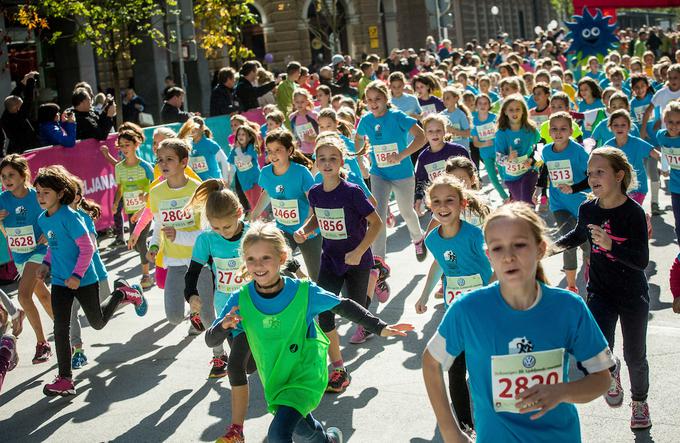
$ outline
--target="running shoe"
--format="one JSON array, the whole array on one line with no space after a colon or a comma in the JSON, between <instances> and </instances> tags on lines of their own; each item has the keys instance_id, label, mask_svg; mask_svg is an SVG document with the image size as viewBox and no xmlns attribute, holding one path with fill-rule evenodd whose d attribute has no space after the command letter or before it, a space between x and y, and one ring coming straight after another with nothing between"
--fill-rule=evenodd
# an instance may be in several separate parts
<instances>
[{"instance_id":1,"label":"running shoe","mask_svg":"<svg viewBox=\"0 0 680 443\"><path fill-rule=\"evenodd\" d=\"M71 362L71 366L73 370L80 369L84 366L88 364L88 360L82 349L78 349L73 353Z\"/></svg>"},{"instance_id":2,"label":"running shoe","mask_svg":"<svg viewBox=\"0 0 680 443\"><path fill-rule=\"evenodd\" d=\"M606 402L609 406L613 408L617 408L621 406L623 402L624 398L624 391L623 391L620 379L620 362L618 358L616 358L616 367L610 376L612 377L610 387L608 391L605 395Z\"/></svg>"},{"instance_id":3,"label":"running shoe","mask_svg":"<svg viewBox=\"0 0 680 443\"><path fill-rule=\"evenodd\" d=\"M33 358L32 363L35 364L43 363L49 360L50 356L52 355L51 348L48 342L39 342L36 346L36 350L35 355Z\"/></svg>"},{"instance_id":4,"label":"running shoe","mask_svg":"<svg viewBox=\"0 0 680 443\"><path fill-rule=\"evenodd\" d=\"M424 237L420 240L416 242L413 242L415 250L417 260L420 262L423 262L427 256L427 249L424 244Z\"/></svg>"},{"instance_id":5,"label":"running shoe","mask_svg":"<svg viewBox=\"0 0 680 443\"><path fill-rule=\"evenodd\" d=\"M567 290L576 294L579 294L579 290L578 287L574 286L567 286Z\"/></svg>"},{"instance_id":6,"label":"running shoe","mask_svg":"<svg viewBox=\"0 0 680 443\"><path fill-rule=\"evenodd\" d=\"M373 268L378 270L380 274L378 278L380 280L386 280L391 274L391 268L387 264L384 258L375 255L374 260L374 264Z\"/></svg>"},{"instance_id":7,"label":"running shoe","mask_svg":"<svg viewBox=\"0 0 680 443\"><path fill-rule=\"evenodd\" d=\"M118 237L108 246L113 249L118 248L125 246L127 246L127 244L124 238L120 237Z\"/></svg>"},{"instance_id":8,"label":"running shoe","mask_svg":"<svg viewBox=\"0 0 680 443\"><path fill-rule=\"evenodd\" d=\"M205 328L201 320L200 313L198 312L194 312L190 313L189 317L191 324L198 333L205 331Z\"/></svg>"},{"instance_id":9,"label":"running shoe","mask_svg":"<svg viewBox=\"0 0 680 443\"><path fill-rule=\"evenodd\" d=\"M396 219L394 215L388 209L388 213L385 224L387 228L394 228L396 225Z\"/></svg>"},{"instance_id":10,"label":"running shoe","mask_svg":"<svg viewBox=\"0 0 680 443\"><path fill-rule=\"evenodd\" d=\"M653 203L655 202L651 203L651 215L654 216L658 216L663 214L663 212L660 207L658 203Z\"/></svg>"},{"instance_id":11,"label":"running shoe","mask_svg":"<svg viewBox=\"0 0 680 443\"><path fill-rule=\"evenodd\" d=\"M632 407L631 424L630 425L631 429L644 429L648 428L652 426L652 424L650 416L648 403L645 401L632 401L631 406Z\"/></svg>"},{"instance_id":12,"label":"running shoe","mask_svg":"<svg viewBox=\"0 0 680 443\"><path fill-rule=\"evenodd\" d=\"M146 291L147 290L152 288L155 284L154 278L150 275L148 274L144 274L140 282L140 285L142 289Z\"/></svg>"},{"instance_id":13,"label":"running shoe","mask_svg":"<svg viewBox=\"0 0 680 443\"><path fill-rule=\"evenodd\" d=\"M326 392L340 393L344 391L349 385L351 381L351 377L347 372L345 368L336 368L331 372L326 390Z\"/></svg>"},{"instance_id":14,"label":"running shoe","mask_svg":"<svg viewBox=\"0 0 680 443\"><path fill-rule=\"evenodd\" d=\"M329 427L326 431L326 435L329 442L330 443L343 443L343 435L341 431L336 427Z\"/></svg>"},{"instance_id":15,"label":"running shoe","mask_svg":"<svg viewBox=\"0 0 680 443\"><path fill-rule=\"evenodd\" d=\"M373 335L362 326L358 325L354 333L350 339L350 344L361 344L365 342L369 338Z\"/></svg>"},{"instance_id":16,"label":"running shoe","mask_svg":"<svg viewBox=\"0 0 680 443\"><path fill-rule=\"evenodd\" d=\"M226 434L217 439L215 443L245 443L245 438L243 432L243 426L232 423L227 429Z\"/></svg>"},{"instance_id":17,"label":"running shoe","mask_svg":"<svg viewBox=\"0 0 680 443\"><path fill-rule=\"evenodd\" d=\"M48 396L58 396L56 395L64 396L75 395L76 391L72 379L64 377L57 376L53 383L45 385L43 389L44 394Z\"/></svg>"},{"instance_id":18,"label":"running shoe","mask_svg":"<svg viewBox=\"0 0 680 443\"><path fill-rule=\"evenodd\" d=\"M19 359L18 353L16 351L16 338L11 335L4 335L0 340L0 367L7 371L11 371L17 366Z\"/></svg>"},{"instance_id":19,"label":"running shoe","mask_svg":"<svg viewBox=\"0 0 680 443\"><path fill-rule=\"evenodd\" d=\"M148 303L143 293L142 288L138 285L129 285L124 279L119 279L114 282L114 293L117 291L123 295L123 299L125 302L132 303L135 307L136 314L141 317L147 313L148 307Z\"/></svg>"},{"instance_id":20,"label":"running shoe","mask_svg":"<svg viewBox=\"0 0 680 443\"><path fill-rule=\"evenodd\" d=\"M225 354L220 357L214 357L210 363L212 366L209 376L209 378L221 378L227 376L227 364L228 358Z\"/></svg>"},{"instance_id":21,"label":"running shoe","mask_svg":"<svg viewBox=\"0 0 680 443\"><path fill-rule=\"evenodd\" d=\"M539 206L539 212L544 212L548 211L549 208L548 203L548 199L546 195L542 195L540 199Z\"/></svg>"},{"instance_id":22,"label":"running shoe","mask_svg":"<svg viewBox=\"0 0 680 443\"><path fill-rule=\"evenodd\" d=\"M380 303L385 303L389 298L391 292L389 284L383 280L379 280L376 284L374 291L374 293Z\"/></svg>"},{"instance_id":23,"label":"running shoe","mask_svg":"<svg viewBox=\"0 0 680 443\"><path fill-rule=\"evenodd\" d=\"M17 312L16 316L12 320L12 334L15 338L19 336L23 330L23 322L25 318L25 313L23 309L17 307Z\"/></svg>"}]
</instances>

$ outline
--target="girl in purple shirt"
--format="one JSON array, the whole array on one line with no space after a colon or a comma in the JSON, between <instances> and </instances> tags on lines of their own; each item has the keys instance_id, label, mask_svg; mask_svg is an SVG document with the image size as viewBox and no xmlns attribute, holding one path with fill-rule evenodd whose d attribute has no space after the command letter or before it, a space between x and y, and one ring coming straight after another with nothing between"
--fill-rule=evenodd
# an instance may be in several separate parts
<instances>
[{"instance_id":1,"label":"girl in purple shirt","mask_svg":"<svg viewBox=\"0 0 680 443\"><path fill-rule=\"evenodd\" d=\"M343 177L344 158L347 154L343 140L336 133L324 132L317 138L316 149L316 165L323 178L323 183L312 186L308 196L312 214L303 226L295 232L294 239L299 243L304 243L308 235L319 229L323 238L321 264L317 283L322 288L337 295L346 284L349 298L368 309L371 300L366 296L370 273L374 263L370 246L376 238L383 224L374 207L359 187L346 181ZM333 368L326 391L341 392L350 384L350 377L345 369L339 345L339 338L335 328L334 315L330 310L319 314L319 324L330 340L329 354ZM363 343L370 334L359 325L349 342L356 344Z\"/></svg>"}]
</instances>

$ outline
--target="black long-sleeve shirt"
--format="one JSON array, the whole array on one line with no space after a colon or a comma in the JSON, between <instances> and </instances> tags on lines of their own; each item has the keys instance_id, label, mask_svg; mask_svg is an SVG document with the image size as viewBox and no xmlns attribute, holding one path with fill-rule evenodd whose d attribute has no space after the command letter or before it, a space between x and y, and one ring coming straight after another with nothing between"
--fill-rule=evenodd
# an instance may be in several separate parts
<instances>
[{"instance_id":1,"label":"black long-sleeve shirt","mask_svg":"<svg viewBox=\"0 0 680 443\"><path fill-rule=\"evenodd\" d=\"M614 298L635 297L648 293L648 283L644 271L649 263L649 248L646 216L642 208L629 197L625 203L615 208L605 209L598 206L599 199L584 202L580 207L577 226L571 231L556 242L556 246L568 249L576 247L588 240L591 247L588 293ZM589 228L590 224L602 227L612 239L611 251L604 251L593 243Z\"/></svg>"},{"instance_id":2,"label":"black long-sleeve shirt","mask_svg":"<svg viewBox=\"0 0 680 443\"><path fill-rule=\"evenodd\" d=\"M234 91L234 96L240 103L242 113L252 109L258 108L259 106L257 99L261 96L274 89L277 84L273 81L259 86L255 86L249 81L243 77L239 79Z\"/></svg>"},{"instance_id":3,"label":"black long-sleeve shirt","mask_svg":"<svg viewBox=\"0 0 680 443\"><path fill-rule=\"evenodd\" d=\"M105 140L110 132L114 125L114 118L107 116L105 111L99 114L92 110L84 112L74 110L74 114L76 119L76 139L81 140L93 138L99 140Z\"/></svg>"},{"instance_id":4,"label":"black long-sleeve shirt","mask_svg":"<svg viewBox=\"0 0 680 443\"><path fill-rule=\"evenodd\" d=\"M22 98L23 102L17 113L11 113L5 110L0 117L0 125L8 140L7 153L21 153L38 145L37 140L37 133L33 125L30 120L30 111L33 104L33 100L35 84L35 78L28 78L25 87L20 81L13 90L11 94Z\"/></svg>"},{"instance_id":5,"label":"black long-sleeve shirt","mask_svg":"<svg viewBox=\"0 0 680 443\"><path fill-rule=\"evenodd\" d=\"M239 102L234 100L234 90L223 84L219 84L211 91L210 102L210 116L228 115L230 114L239 112Z\"/></svg>"},{"instance_id":6,"label":"black long-sleeve shirt","mask_svg":"<svg viewBox=\"0 0 680 443\"><path fill-rule=\"evenodd\" d=\"M364 327L365 329L374 334L379 335L386 326L386 323L374 315L366 309L351 299L341 298L340 303L330 310L334 313ZM214 347L223 343L227 338L232 329L224 329L220 321L207 330L205 336L205 340L208 347ZM263 294L258 291L258 294L264 298L275 298L280 292L268 294Z\"/></svg>"}]
</instances>

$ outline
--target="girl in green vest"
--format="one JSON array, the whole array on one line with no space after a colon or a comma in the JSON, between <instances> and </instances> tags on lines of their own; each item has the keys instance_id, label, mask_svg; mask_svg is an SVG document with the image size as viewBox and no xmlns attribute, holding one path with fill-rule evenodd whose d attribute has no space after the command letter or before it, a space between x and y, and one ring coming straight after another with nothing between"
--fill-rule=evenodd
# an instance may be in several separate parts
<instances>
[{"instance_id":1,"label":"girl in green vest","mask_svg":"<svg viewBox=\"0 0 680 443\"><path fill-rule=\"evenodd\" d=\"M336 428L324 429L311 413L319 404L328 384L326 360L329 341L314 319L319 313L329 310L361 325L372 333L385 337L406 335L414 327L409 324L387 325L354 301L336 296L308 281L282 277L281 268L286 262L289 254L285 238L275 224L258 221L252 224L242 238L242 257L252 281L230 295L223 310L206 335L206 343L210 346L220 343L231 333L245 333L262 382L269 411L275 415L268 432L268 442L291 442L293 433L310 442L342 442L342 433Z\"/></svg>"}]
</instances>

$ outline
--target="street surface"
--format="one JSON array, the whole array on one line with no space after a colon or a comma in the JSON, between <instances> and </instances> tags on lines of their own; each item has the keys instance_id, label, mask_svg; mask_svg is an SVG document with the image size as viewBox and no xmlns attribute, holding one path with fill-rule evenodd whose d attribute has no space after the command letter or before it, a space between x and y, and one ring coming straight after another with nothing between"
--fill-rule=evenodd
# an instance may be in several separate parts
<instances>
[{"instance_id":1,"label":"street surface","mask_svg":"<svg viewBox=\"0 0 680 443\"><path fill-rule=\"evenodd\" d=\"M230 388L228 379L208 380L210 353L202 337L187 337L188 322L174 328L165 321L161 290L155 288L147 292L149 311L145 317L138 318L130 306L119 311L104 330L96 331L89 327L84 328L83 335L89 365L74 373L78 395L69 399L44 397L41 387L56 375L56 355L43 365L31 365L36 338L26 320L18 345L21 362L16 369L7 375L0 397L0 442L100 442L213 441L224 433L230 417ZM420 294L431 257L422 264L416 261L405 224L398 216L399 225L388 233L388 261L392 268L391 286L393 295L386 304L371 307L387 322L412 322L417 330L404 339L371 338L367 343L357 346L347 343L353 327L343 319L339 323L344 358L353 382L344 394L327 394L314 415L327 426L337 426L343 431L346 442L420 442L441 441L421 377L421 353L440 321L443 311L441 301L431 297L428 312L422 315L415 314L414 305ZM654 237L650 242L651 258L647 272L650 286L651 310L648 334L648 353L651 385L649 401L653 427L649 431L635 432L630 431L629 382L622 356L620 328L615 352L624 364L622 379L626 395L623 407L611 410L601 398L579 408L584 442L680 442L680 386L677 377L680 354L680 316L672 314L668 272L678 249L675 239L670 199L662 187L661 207L667 209L663 217L653 217ZM264 441L271 418L266 412L261 385L256 375L250 377L251 401L244 434L249 442ZM139 260L135 252L106 249L112 239L104 239L99 246L112 279L121 277L139 282ZM562 257L556 256L543 261L551 282L564 287L561 271ZM52 324L43 312L44 328L51 332ZM16 297L16 285L3 288ZM585 287L580 271L579 285L584 295ZM649 211L649 197L645 207Z\"/></svg>"}]
</instances>

